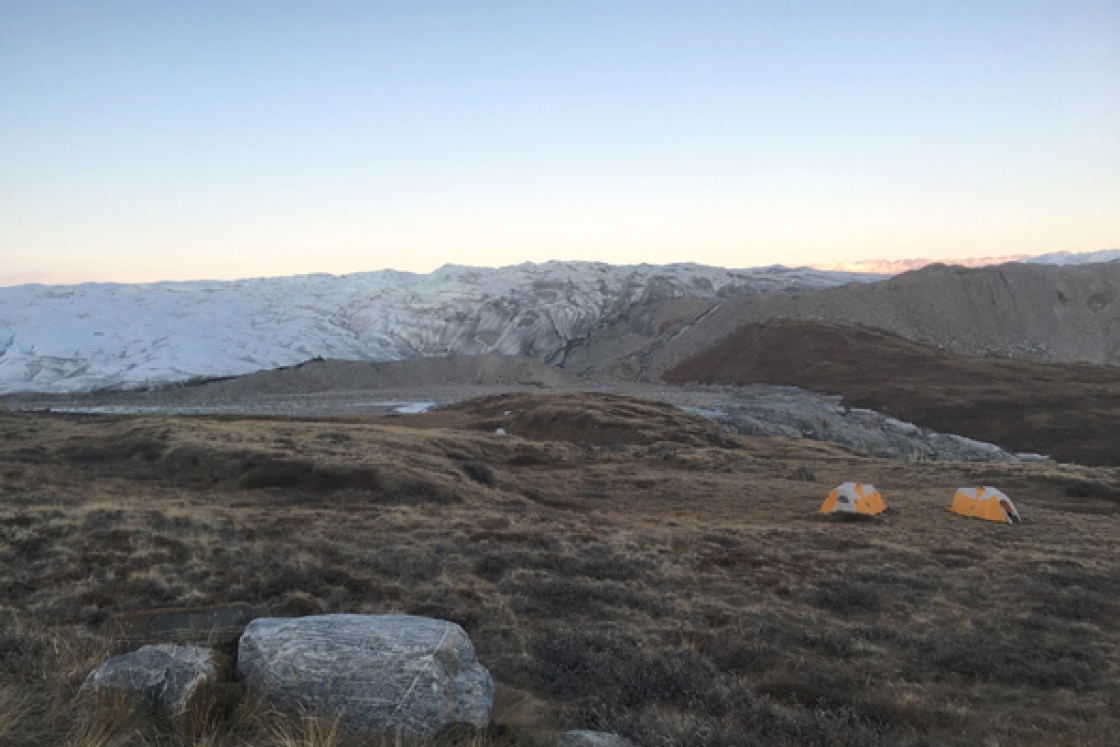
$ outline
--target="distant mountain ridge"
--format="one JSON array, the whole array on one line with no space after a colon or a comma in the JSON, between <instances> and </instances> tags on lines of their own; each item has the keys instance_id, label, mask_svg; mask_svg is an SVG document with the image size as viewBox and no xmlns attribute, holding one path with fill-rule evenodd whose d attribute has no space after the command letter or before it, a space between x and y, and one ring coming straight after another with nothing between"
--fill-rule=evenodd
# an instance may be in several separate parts
<instances>
[{"instance_id":1,"label":"distant mountain ridge","mask_svg":"<svg viewBox=\"0 0 1120 747\"><path fill-rule=\"evenodd\" d=\"M1112 262L1120 259L1120 249L1112 249L1093 252L1080 253L1058 252L1034 256L1023 261L1029 264L1043 264L1068 266L1073 265L1096 264Z\"/></svg>"},{"instance_id":2,"label":"distant mountain ridge","mask_svg":"<svg viewBox=\"0 0 1120 747\"><path fill-rule=\"evenodd\" d=\"M291 365L317 357L388 362L416 357L494 353L525 355L551 364L562 361L569 347L601 323L622 316L633 304L674 297L733 298L772 290L825 288L855 281L878 280L875 276L773 267L736 270L690 264L618 266L585 262L551 262L490 269L450 265L425 275L390 270L341 276L314 275L219 282L169 282L143 285L91 284L68 286L25 285L0 289L0 394L24 391L64 392L170 383L205 377L232 376Z\"/></svg>"},{"instance_id":3,"label":"distant mountain ridge","mask_svg":"<svg viewBox=\"0 0 1120 747\"><path fill-rule=\"evenodd\" d=\"M920 269L935 264L947 264L966 267L981 267L1012 262L1024 262L1033 259L1030 255L1020 254L995 257L964 258L949 260L917 258L898 260L862 260L854 262L810 265L817 270L855 272L878 274L886 276L895 275Z\"/></svg>"},{"instance_id":4,"label":"distant mountain ridge","mask_svg":"<svg viewBox=\"0 0 1120 747\"><path fill-rule=\"evenodd\" d=\"M1017 254L1013 255L963 258L950 260L921 258L898 260L863 260L847 263L819 264L811 265L814 269L892 275L915 270L934 264L943 264L967 267L982 267L1013 262L1020 262L1028 264L1073 265L1103 263L1120 259L1120 249L1081 253L1057 252L1040 255Z\"/></svg>"},{"instance_id":5,"label":"distant mountain ridge","mask_svg":"<svg viewBox=\"0 0 1120 747\"><path fill-rule=\"evenodd\" d=\"M1012 263L974 269L936 264L878 282L810 291L781 291L750 298L725 300L677 299L636 305L620 318L599 326L566 356L565 367L577 375L659 382L664 372L724 340L745 325L776 319L820 321L887 331L913 342L968 355L994 355L1046 362L1078 362L1120 365L1120 261L1102 264L1058 266L1043 264Z\"/></svg>"},{"instance_id":6,"label":"distant mountain ridge","mask_svg":"<svg viewBox=\"0 0 1120 747\"><path fill-rule=\"evenodd\" d=\"M983 270L992 282L944 280L969 269L938 266L886 280L886 276L777 266L737 270L689 264L616 266L587 262L552 262L491 269L449 265L427 275L388 270L342 276L318 275L241 280L59 286L27 285L0 289L0 392L74 392L168 384L203 378L234 376L296 364L315 357L383 362L420 357L485 354L524 355L550 364L565 362L573 372L645 377L721 338L743 323L776 316L803 316L883 328L911 339L967 353L993 353L1048 360L1120 363L1120 333L1115 328L1118 262L1091 271L1081 263L1120 255L1120 250L1082 255L1047 255ZM876 287L908 289L888 304Z\"/></svg>"}]
</instances>

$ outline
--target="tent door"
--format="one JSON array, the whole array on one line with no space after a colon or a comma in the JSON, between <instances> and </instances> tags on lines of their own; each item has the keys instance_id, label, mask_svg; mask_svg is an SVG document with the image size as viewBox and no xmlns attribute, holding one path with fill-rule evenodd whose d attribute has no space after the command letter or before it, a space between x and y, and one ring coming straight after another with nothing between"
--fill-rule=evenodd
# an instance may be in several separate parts
<instances>
[{"instance_id":1,"label":"tent door","mask_svg":"<svg viewBox=\"0 0 1120 747\"><path fill-rule=\"evenodd\" d=\"M1013 524L1018 523L1019 519L1014 510L1007 501L1000 500L1000 506L1004 513L1008 523Z\"/></svg>"}]
</instances>

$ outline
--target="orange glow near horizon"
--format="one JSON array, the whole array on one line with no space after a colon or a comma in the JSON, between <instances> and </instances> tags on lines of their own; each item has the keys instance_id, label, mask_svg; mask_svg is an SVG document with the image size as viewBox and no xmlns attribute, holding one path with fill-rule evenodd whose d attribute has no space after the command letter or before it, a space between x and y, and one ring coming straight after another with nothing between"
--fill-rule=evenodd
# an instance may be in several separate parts
<instances>
[{"instance_id":1,"label":"orange glow near horizon","mask_svg":"<svg viewBox=\"0 0 1120 747\"><path fill-rule=\"evenodd\" d=\"M0 33L0 283L141 282L397 270L427 272L448 263L491 267L556 259L626 264L691 262L722 267L794 266L893 267L876 263L1099 251L1120 246L1120 44L1120 3L1043 1L1009 15L1003 3L705 3L700 4L474 3L154 3L129 0L107 4L42 1L6 4Z\"/></svg>"}]
</instances>

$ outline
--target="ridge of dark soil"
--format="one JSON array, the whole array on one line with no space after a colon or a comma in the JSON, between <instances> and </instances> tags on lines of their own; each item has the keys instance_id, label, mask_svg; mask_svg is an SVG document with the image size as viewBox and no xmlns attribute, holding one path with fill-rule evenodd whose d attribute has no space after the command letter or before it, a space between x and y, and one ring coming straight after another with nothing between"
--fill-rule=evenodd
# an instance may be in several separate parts
<instances>
[{"instance_id":1,"label":"ridge of dark soil","mask_svg":"<svg viewBox=\"0 0 1120 747\"><path fill-rule=\"evenodd\" d=\"M1045 453L1059 460L1095 465L1120 465L1120 368L1105 365L1040 363L1004 358L968 356L924 346L887 333L833 323L792 320L773 320L744 326L723 341L666 372L665 381L676 384L690 382L731 385L762 383L793 386L843 396L845 406L873 409L909 422L994 443L1011 450Z\"/></svg>"}]
</instances>

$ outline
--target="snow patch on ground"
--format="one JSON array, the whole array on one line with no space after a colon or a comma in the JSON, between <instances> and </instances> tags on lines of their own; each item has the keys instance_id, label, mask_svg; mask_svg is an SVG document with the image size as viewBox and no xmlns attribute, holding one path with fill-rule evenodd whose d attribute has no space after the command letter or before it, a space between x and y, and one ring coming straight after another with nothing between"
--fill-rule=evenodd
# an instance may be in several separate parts
<instances>
[{"instance_id":1,"label":"snow patch on ground","mask_svg":"<svg viewBox=\"0 0 1120 747\"><path fill-rule=\"evenodd\" d=\"M392 412L402 414L418 414L425 413L434 407L439 403L432 401L425 401L423 402L417 402L400 405L393 408Z\"/></svg>"}]
</instances>

